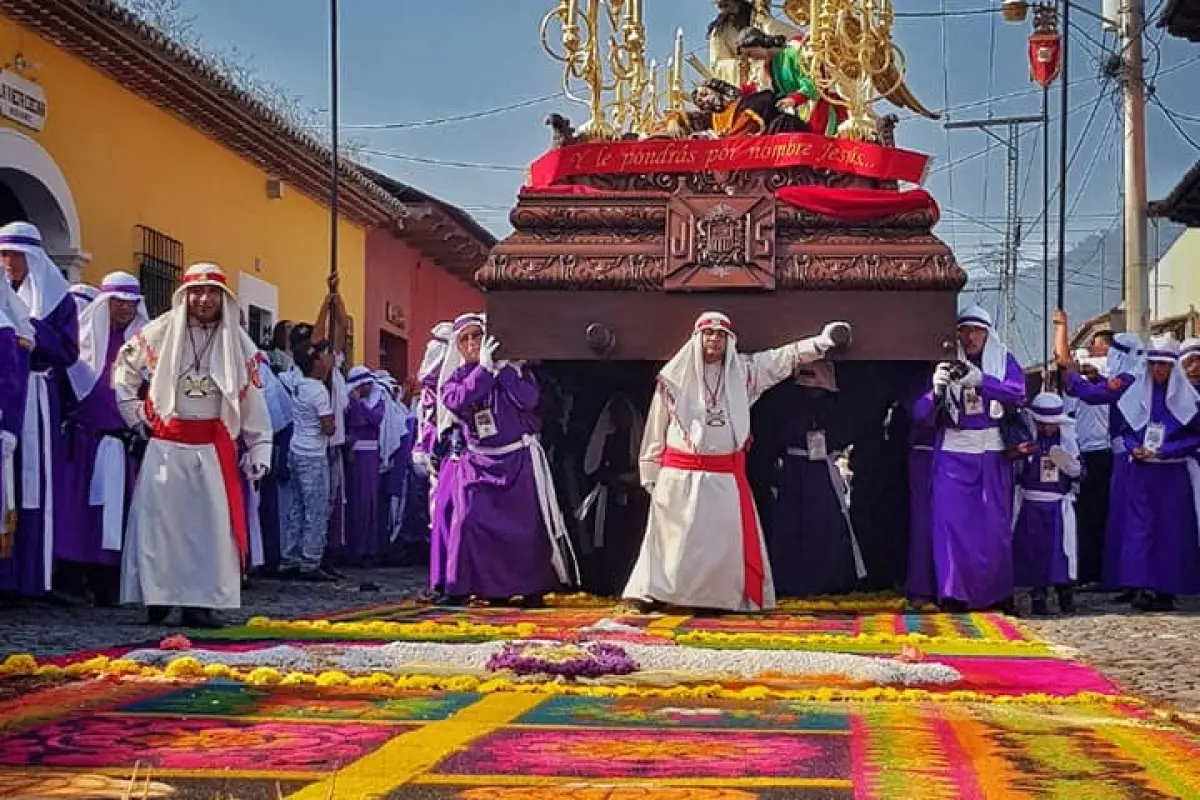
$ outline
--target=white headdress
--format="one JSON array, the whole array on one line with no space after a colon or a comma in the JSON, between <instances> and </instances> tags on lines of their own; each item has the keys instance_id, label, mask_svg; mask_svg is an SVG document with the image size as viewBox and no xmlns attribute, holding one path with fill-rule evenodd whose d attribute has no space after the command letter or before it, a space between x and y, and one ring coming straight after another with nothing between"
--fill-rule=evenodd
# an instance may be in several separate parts
<instances>
[{"instance_id":1,"label":"white headdress","mask_svg":"<svg viewBox=\"0 0 1200 800\"><path fill-rule=\"evenodd\" d=\"M463 358L458 346L460 339L466 331L473 327L480 327L486 334L486 317L481 313L474 312L461 315L454 320L450 339L442 363L437 388L437 432L439 436L456 422L454 415L446 409L442 399L442 390L445 383L449 378L464 362Z\"/></svg>"},{"instance_id":2,"label":"white headdress","mask_svg":"<svg viewBox=\"0 0 1200 800\"><path fill-rule=\"evenodd\" d=\"M185 272L181 284L172 296L172 309L152 322L143 331L142 335L150 346L156 346L158 362L150 382L148 397L155 413L164 419L173 416L177 409L178 382L185 371L183 354L188 328L187 294L189 289L204 286L219 287L223 293L223 308L211 348L210 374L223 396L221 418L233 436L240 432L240 401L245 392L259 383L257 364L258 348L240 326L240 312L236 298L228 286L224 272L216 264L200 263L192 266Z\"/></svg>"},{"instance_id":3,"label":"white headdress","mask_svg":"<svg viewBox=\"0 0 1200 800\"><path fill-rule=\"evenodd\" d=\"M696 442L701 438L705 424L705 411L709 404L705 379L705 367L700 337L704 330L719 330L725 332L728 338L719 385L724 395L730 415L730 423L736 447L743 447L750 433L750 405L748 387L747 365L736 349L737 339L728 316L718 312L705 312L698 317L689 340L662 369L658 376L659 386L666 394L675 416L680 424L691 441Z\"/></svg>"},{"instance_id":4,"label":"white headdress","mask_svg":"<svg viewBox=\"0 0 1200 800\"><path fill-rule=\"evenodd\" d=\"M422 381L439 369L446 352L449 340L453 332L453 322L447 321L441 321L431 329L431 338L426 346L422 362L417 373L417 378Z\"/></svg>"},{"instance_id":5,"label":"white headdress","mask_svg":"<svg viewBox=\"0 0 1200 800\"><path fill-rule=\"evenodd\" d=\"M1193 357L1200 356L1200 338L1192 337L1184 340L1180 346L1180 360L1182 364L1186 364L1189 359Z\"/></svg>"},{"instance_id":6,"label":"white headdress","mask_svg":"<svg viewBox=\"0 0 1200 800\"><path fill-rule=\"evenodd\" d=\"M991 316L986 310L979 306L972 306L960 312L957 318L957 327L972 327L986 330L988 335L981 355L979 368L985 375L1002 380L1006 377L1009 351L996 333ZM965 353L960 343L959 348L959 359L966 360Z\"/></svg>"},{"instance_id":7,"label":"white headdress","mask_svg":"<svg viewBox=\"0 0 1200 800\"><path fill-rule=\"evenodd\" d=\"M1077 457L1079 453L1074 421L1067 413L1063 399L1060 395L1049 392L1042 392L1035 396L1028 406L1027 413L1029 423L1028 427L1036 440L1037 436L1036 423L1059 426L1060 444L1065 451Z\"/></svg>"},{"instance_id":8,"label":"white headdress","mask_svg":"<svg viewBox=\"0 0 1200 800\"><path fill-rule=\"evenodd\" d=\"M1187 424L1196 414L1200 399L1182 369L1179 359L1179 343L1169 334L1152 337L1134 382L1118 401L1117 406L1126 421L1134 431L1139 431L1150 422L1153 387L1154 383L1150 371L1151 363L1165 363L1173 366L1166 390L1165 402L1166 410L1181 424Z\"/></svg>"},{"instance_id":9,"label":"white headdress","mask_svg":"<svg viewBox=\"0 0 1200 800\"><path fill-rule=\"evenodd\" d=\"M116 271L106 275L94 299L84 308L79 318L79 356L75 364L67 369L68 378L77 399L81 400L89 396L99 376L105 368L111 330L109 300L114 299L137 303L137 310L134 318L124 330L124 342L128 340L150 322L138 279L126 272Z\"/></svg>"},{"instance_id":10,"label":"white headdress","mask_svg":"<svg viewBox=\"0 0 1200 800\"><path fill-rule=\"evenodd\" d=\"M16 251L24 254L29 272L17 291L32 317L40 319L52 313L68 293L69 287L61 272L44 250L40 231L32 224L25 222L12 222L0 228L0 251Z\"/></svg>"},{"instance_id":11,"label":"white headdress","mask_svg":"<svg viewBox=\"0 0 1200 800\"><path fill-rule=\"evenodd\" d=\"M410 415L406 407L392 396L392 391L399 385L391 374L383 370L378 370L373 373L377 391L385 404L385 410L379 436L381 461L381 470L391 466L394 455L400 448L408 432L407 419Z\"/></svg>"},{"instance_id":12,"label":"white headdress","mask_svg":"<svg viewBox=\"0 0 1200 800\"><path fill-rule=\"evenodd\" d=\"M363 365L358 365L351 368L346 375L346 391L351 392L360 387L374 382L374 376L371 370L367 367Z\"/></svg>"},{"instance_id":13,"label":"white headdress","mask_svg":"<svg viewBox=\"0 0 1200 800\"><path fill-rule=\"evenodd\" d=\"M1123 332L1115 335L1110 344L1106 359L1106 374L1110 377L1114 377L1120 374L1134 374L1138 372L1145 354L1142 342L1135 334Z\"/></svg>"}]
</instances>

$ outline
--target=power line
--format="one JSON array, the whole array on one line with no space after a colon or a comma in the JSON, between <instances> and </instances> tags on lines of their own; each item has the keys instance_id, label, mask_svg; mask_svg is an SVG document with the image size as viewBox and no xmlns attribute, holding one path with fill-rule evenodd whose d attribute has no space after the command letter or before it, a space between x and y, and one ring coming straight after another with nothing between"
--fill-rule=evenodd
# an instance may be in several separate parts
<instances>
[{"instance_id":1,"label":"power line","mask_svg":"<svg viewBox=\"0 0 1200 800\"><path fill-rule=\"evenodd\" d=\"M1163 112L1169 122L1179 135L1182 138L1195 149L1200 150L1200 145L1182 126L1175 118L1175 113L1159 100L1156 94L1150 94L1149 99L1157 105Z\"/></svg>"},{"instance_id":2,"label":"power line","mask_svg":"<svg viewBox=\"0 0 1200 800\"><path fill-rule=\"evenodd\" d=\"M539 105L564 96L561 90L553 93L479 111L437 118L408 122L347 124L340 126L344 129L367 130L400 130L424 128L477 120L521 109Z\"/></svg>"},{"instance_id":3,"label":"power line","mask_svg":"<svg viewBox=\"0 0 1200 800\"><path fill-rule=\"evenodd\" d=\"M362 149L364 154L406 162L440 167L483 170L490 171L513 172L523 172L527 171L527 166L507 165L455 161L407 155L372 149Z\"/></svg>"}]
</instances>

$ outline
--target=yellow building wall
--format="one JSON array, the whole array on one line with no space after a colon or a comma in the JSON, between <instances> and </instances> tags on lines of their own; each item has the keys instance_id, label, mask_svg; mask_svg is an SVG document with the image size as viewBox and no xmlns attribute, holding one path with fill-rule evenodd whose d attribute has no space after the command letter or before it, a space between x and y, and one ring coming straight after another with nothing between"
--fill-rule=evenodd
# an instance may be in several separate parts
<instances>
[{"instance_id":1,"label":"yellow building wall","mask_svg":"<svg viewBox=\"0 0 1200 800\"><path fill-rule=\"evenodd\" d=\"M1200 308L1200 228L1185 229L1150 272L1149 285L1151 319L1159 320L1188 314L1192 307Z\"/></svg>"},{"instance_id":2,"label":"yellow building wall","mask_svg":"<svg viewBox=\"0 0 1200 800\"><path fill-rule=\"evenodd\" d=\"M207 260L219 264L235 283L240 270L278 287L278 318L313 321L325 293L329 259L329 214L327 206L286 185L281 200L267 199L265 172L175 117L116 84L106 76L9 19L0 16L0 58L8 62L19 52L38 69L30 77L45 88L48 118L43 131L33 132L0 117L0 126L11 127L35 139L53 157L66 178L77 206L82 233L81 249L93 257L84 272L84 281L95 284L109 270L135 271L140 239L135 226L144 225L183 243L186 264ZM342 219L339 230L340 292L358 327L363 319L365 228Z\"/></svg>"}]
</instances>

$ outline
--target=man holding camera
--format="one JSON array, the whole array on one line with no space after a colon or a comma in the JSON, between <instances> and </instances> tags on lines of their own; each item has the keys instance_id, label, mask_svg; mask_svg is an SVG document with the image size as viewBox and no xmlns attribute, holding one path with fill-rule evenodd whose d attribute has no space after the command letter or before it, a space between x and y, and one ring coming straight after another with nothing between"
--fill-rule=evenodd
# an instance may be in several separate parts
<instances>
[{"instance_id":1,"label":"man holding camera","mask_svg":"<svg viewBox=\"0 0 1200 800\"><path fill-rule=\"evenodd\" d=\"M937 428L932 471L932 533L936 590L945 611L1010 607L1013 590L1012 533L1013 471L1005 456L1006 445L1001 430L1004 417L1023 403L1025 396L1024 376L1019 363L995 335L990 314L976 305L958 314L959 360L940 363L934 371L930 389L915 404L914 415L918 420L933 421Z\"/></svg>"}]
</instances>

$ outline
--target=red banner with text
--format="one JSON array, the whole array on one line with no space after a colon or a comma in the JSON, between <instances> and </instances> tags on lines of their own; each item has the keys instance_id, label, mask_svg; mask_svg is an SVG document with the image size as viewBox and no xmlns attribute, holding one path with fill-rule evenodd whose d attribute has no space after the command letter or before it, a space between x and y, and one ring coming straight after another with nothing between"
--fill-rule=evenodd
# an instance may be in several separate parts
<instances>
[{"instance_id":1,"label":"red banner with text","mask_svg":"<svg viewBox=\"0 0 1200 800\"><path fill-rule=\"evenodd\" d=\"M930 160L926 155L896 148L805 133L792 133L767 136L749 136L715 140L657 140L600 142L572 145L550 151L531 164L528 181L532 188L547 188L572 177L614 174L710 172L774 170L800 166L852 174L867 178L922 183Z\"/></svg>"}]
</instances>

